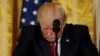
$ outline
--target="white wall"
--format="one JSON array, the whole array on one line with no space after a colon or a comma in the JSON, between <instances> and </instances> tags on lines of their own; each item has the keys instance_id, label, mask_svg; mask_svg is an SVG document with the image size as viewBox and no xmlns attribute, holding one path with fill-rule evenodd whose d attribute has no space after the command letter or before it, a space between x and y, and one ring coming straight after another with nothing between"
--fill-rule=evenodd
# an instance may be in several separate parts
<instances>
[{"instance_id":1,"label":"white wall","mask_svg":"<svg viewBox=\"0 0 100 56\"><path fill-rule=\"evenodd\" d=\"M96 16L95 19L96 17L96 41L97 47L100 53L100 0L93 0L94 2L94 8Z\"/></svg>"}]
</instances>

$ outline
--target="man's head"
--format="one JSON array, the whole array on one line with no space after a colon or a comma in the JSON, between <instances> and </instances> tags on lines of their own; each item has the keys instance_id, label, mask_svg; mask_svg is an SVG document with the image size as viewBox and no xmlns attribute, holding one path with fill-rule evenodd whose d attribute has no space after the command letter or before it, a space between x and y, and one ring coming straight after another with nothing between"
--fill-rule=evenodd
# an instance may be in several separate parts
<instances>
[{"instance_id":1,"label":"man's head","mask_svg":"<svg viewBox=\"0 0 100 56\"><path fill-rule=\"evenodd\" d=\"M39 19L37 19L40 24L41 28L41 30L45 39L50 42L54 42L55 40L55 34L52 29L53 29L53 22L56 18L57 19L60 21L60 32L58 33L58 37L61 37L62 35L63 29L65 25L66 18L65 13L63 9L59 3L46 3L48 4L44 4L39 8L37 18Z\"/></svg>"}]
</instances>

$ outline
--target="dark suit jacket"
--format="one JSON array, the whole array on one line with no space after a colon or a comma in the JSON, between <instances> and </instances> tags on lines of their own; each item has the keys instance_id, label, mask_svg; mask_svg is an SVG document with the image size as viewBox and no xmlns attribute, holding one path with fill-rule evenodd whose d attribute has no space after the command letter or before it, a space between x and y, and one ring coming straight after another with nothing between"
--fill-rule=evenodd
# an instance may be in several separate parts
<instances>
[{"instance_id":1,"label":"dark suit jacket","mask_svg":"<svg viewBox=\"0 0 100 56\"><path fill-rule=\"evenodd\" d=\"M98 56L97 50L94 45L91 41L90 36L88 31L88 27L86 26L81 25L77 25L67 24L64 29L63 34L61 41L61 56ZM43 38L41 31L39 26L26 26L28 27L23 27L21 31L21 32L18 42L18 46L17 44L16 48L13 53L13 56L51 56L50 45L51 44L44 39ZM69 41L69 42L67 41L68 39Z\"/></svg>"}]
</instances>

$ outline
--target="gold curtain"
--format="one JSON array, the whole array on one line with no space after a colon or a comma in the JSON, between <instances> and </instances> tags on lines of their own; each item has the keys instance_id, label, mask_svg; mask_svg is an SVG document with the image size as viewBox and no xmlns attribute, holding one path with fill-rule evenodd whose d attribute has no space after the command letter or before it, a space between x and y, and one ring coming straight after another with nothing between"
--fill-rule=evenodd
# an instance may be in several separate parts
<instances>
[{"instance_id":1,"label":"gold curtain","mask_svg":"<svg viewBox=\"0 0 100 56\"><path fill-rule=\"evenodd\" d=\"M12 18L13 12L13 0L0 0L0 56L11 56L12 48L12 25L13 21L12 23L13 16Z\"/></svg>"},{"instance_id":2,"label":"gold curtain","mask_svg":"<svg viewBox=\"0 0 100 56\"><path fill-rule=\"evenodd\" d=\"M94 44L95 43L96 45L95 41L96 41L95 36L95 32L94 28L95 30L94 26L94 22L95 18L94 17L93 4L93 0L51 0L55 3L61 3L61 4L63 7L66 13L67 17L68 17L66 22L68 23L79 24L87 25L89 28L90 33L91 37L91 38Z\"/></svg>"},{"instance_id":3,"label":"gold curtain","mask_svg":"<svg viewBox=\"0 0 100 56\"><path fill-rule=\"evenodd\" d=\"M13 37L13 51L15 48L17 43L18 37L18 33L20 32L19 29L20 19L21 13L22 1L23 0L14 0L14 4L13 17L13 34L14 32Z\"/></svg>"},{"instance_id":4,"label":"gold curtain","mask_svg":"<svg viewBox=\"0 0 100 56\"><path fill-rule=\"evenodd\" d=\"M19 19L20 21L19 17L20 19L20 14L21 8L22 0L0 0L0 56L12 56L12 52L14 49L15 48L18 36L18 29L19 27L18 28L19 24Z\"/></svg>"}]
</instances>

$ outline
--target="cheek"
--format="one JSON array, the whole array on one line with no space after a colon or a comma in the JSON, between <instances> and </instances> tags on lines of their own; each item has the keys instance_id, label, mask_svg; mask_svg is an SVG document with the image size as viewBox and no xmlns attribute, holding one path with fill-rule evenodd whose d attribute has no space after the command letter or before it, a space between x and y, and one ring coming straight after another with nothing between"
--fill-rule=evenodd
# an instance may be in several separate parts
<instances>
[{"instance_id":1,"label":"cheek","mask_svg":"<svg viewBox=\"0 0 100 56\"><path fill-rule=\"evenodd\" d=\"M44 36L48 33L42 31L43 36Z\"/></svg>"},{"instance_id":2,"label":"cheek","mask_svg":"<svg viewBox=\"0 0 100 56\"><path fill-rule=\"evenodd\" d=\"M48 33L47 31L42 31L43 36L46 37Z\"/></svg>"}]
</instances>

